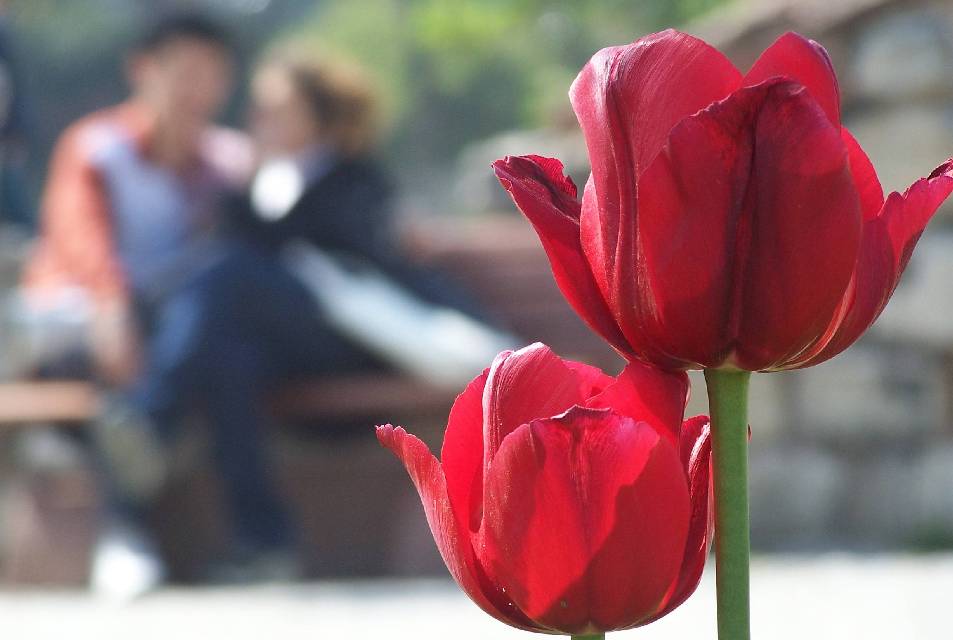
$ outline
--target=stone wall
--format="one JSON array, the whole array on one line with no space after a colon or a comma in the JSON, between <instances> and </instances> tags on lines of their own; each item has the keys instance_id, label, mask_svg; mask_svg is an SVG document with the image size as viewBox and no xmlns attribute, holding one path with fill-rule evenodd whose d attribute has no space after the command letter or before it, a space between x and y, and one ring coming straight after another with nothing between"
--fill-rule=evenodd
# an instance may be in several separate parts
<instances>
[{"instance_id":1,"label":"stone wall","mask_svg":"<svg viewBox=\"0 0 953 640\"><path fill-rule=\"evenodd\" d=\"M828 363L797 373L756 375L752 401L752 512L754 545L763 549L927 547L953 546L953 208L949 205L932 221L887 311L859 344ZM842 89L844 120L873 160L886 191L904 189L953 154L953 3L909 0L764 0L738 3L688 29L724 50L743 69L781 33L792 29L821 42L830 51ZM704 409L704 398L697 397L699 411Z\"/></svg>"}]
</instances>

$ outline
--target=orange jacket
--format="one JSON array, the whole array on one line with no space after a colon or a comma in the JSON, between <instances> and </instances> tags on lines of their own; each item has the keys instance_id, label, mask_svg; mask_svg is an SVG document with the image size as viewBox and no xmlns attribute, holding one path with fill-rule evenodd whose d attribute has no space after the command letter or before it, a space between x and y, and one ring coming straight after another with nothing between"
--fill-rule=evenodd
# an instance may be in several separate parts
<instances>
[{"instance_id":1,"label":"orange jacket","mask_svg":"<svg viewBox=\"0 0 953 640\"><path fill-rule=\"evenodd\" d=\"M114 241L114 231L109 199L103 179L92 159L96 141L95 129L106 125L120 128L143 153L147 153L153 129L151 117L131 101L87 115L69 127L56 144L47 178L41 205L41 229L36 248L27 265L23 277L23 285L29 296L41 298L65 287L77 287L86 291L97 305L128 302L128 289L125 275ZM217 165L231 182L237 183L247 178L251 163L250 150L244 137L224 130L214 130L216 142L210 152L212 164Z\"/></svg>"},{"instance_id":2,"label":"orange jacket","mask_svg":"<svg viewBox=\"0 0 953 640\"><path fill-rule=\"evenodd\" d=\"M24 273L23 284L31 295L44 295L70 285L82 288L98 303L123 301L127 295L124 274L115 250L109 200L101 177L91 160L90 130L105 123L118 125L138 142L144 141L148 128L145 116L131 105L125 104L86 116L69 127L62 135L55 146L45 186L40 209L41 229L37 245Z\"/></svg>"}]
</instances>

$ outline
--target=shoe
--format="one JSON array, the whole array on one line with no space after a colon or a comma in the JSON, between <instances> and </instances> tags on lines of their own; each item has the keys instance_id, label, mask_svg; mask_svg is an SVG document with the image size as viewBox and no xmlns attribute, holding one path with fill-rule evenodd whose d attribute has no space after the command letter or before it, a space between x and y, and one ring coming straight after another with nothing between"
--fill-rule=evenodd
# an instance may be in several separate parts
<instances>
[{"instance_id":1,"label":"shoe","mask_svg":"<svg viewBox=\"0 0 953 640\"><path fill-rule=\"evenodd\" d=\"M94 549L90 577L90 587L94 594L108 601L121 604L134 600L158 588L165 580L166 568L151 537L135 524L121 520L114 520L105 526Z\"/></svg>"},{"instance_id":2,"label":"shoe","mask_svg":"<svg viewBox=\"0 0 953 640\"><path fill-rule=\"evenodd\" d=\"M93 424L92 432L95 445L103 460L109 478L121 496L135 502L144 502L153 498L165 484L169 474L169 458L164 445L159 439L155 427L148 418L123 401L114 398L107 401L98 419Z\"/></svg>"},{"instance_id":3,"label":"shoe","mask_svg":"<svg viewBox=\"0 0 953 640\"><path fill-rule=\"evenodd\" d=\"M13 450L17 468L40 474L56 474L89 468L89 463L87 454L76 439L55 426L41 426L18 433Z\"/></svg>"}]
</instances>

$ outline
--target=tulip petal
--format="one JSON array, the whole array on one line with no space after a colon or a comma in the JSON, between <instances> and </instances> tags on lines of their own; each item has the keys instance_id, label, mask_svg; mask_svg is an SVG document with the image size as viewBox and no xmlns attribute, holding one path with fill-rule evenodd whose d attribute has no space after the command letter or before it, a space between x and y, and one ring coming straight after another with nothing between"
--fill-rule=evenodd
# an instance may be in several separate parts
<instances>
[{"instance_id":1,"label":"tulip petal","mask_svg":"<svg viewBox=\"0 0 953 640\"><path fill-rule=\"evenodd\" d=\"M708 416L697 416L684 421L680 436L680 457L688 476L692 508L692 512L684 557L680 573L665 603L657 614L641 622L639 626L648 624L662 617L682 604L696 589L700 581L710 548L713 531L713 518L710 464L711 457L710 422Z\"/></svg>"},{"instance_id":2,"label":"tulip petal","mask_svg":"<svg viewBox=\"0 0 953 640\"><path fill-rule=\"evenodd\" d=\"M600 368L576 361L568 360L562 360L567 368L574 372L578 381L581 394L585 399L601 393L609 386L615 382L615 378L604 373Z\"/></svg>"},{"instance_id":3,"label":"tulip petal","mask_svg":"<svg viewBox=\"0 0 953 640\"><path fill-rule=\"evenodd\" d=\"M534 227L547 254L557 285L571 306L590 327L624 355L630 351L593 277L580 245L580 205L576 197L576 188L570 179L564 176L562 164L558 160L534 156L504 158L493 163L493 167L500 182L510 194L516 205Z\"/></svg>"},{"instance_id":4,"label":"tulip petal","mask_svg":"<svg viewBox=\"0 0 953 640\"><path fill-rule=\"evenodd\" d=\"M869 220L878 216L884 204L884 198L883 189L872 163L852 134L848 131L846 127L842 127L841 134L848 152L850 169L858 196L860 200L863 220Z\"/></svg>"},{"instance_id":5,"label":"tulip petal","mask_svg":"<svg viewBox=\"0 0 953 640\"><path fill-rule=\"evenodd\" d=\"M849 166L848 154L839 128L833 125L803 88L782 83L769 92L760 110L755 130L755 147L750 186L747 194L751 209L747 243L738 243L745 253L743 277L737 279L739 305L735 311L740 321L735 355L736 365L745 370L763 370L772 368L810 347L826 330L849 283L858 254L862 221L859 200Z\"/></svg>"},{"instance_id":6,"label":"tulip petal","mask_svg":"<svg viewBox=\"0 0 953 640\"><path fill-rule=\"evenodd\" d=\"M840 126L840 97L838 84L832 62L826 50L818 43L793 32L788 32L781 36L769 47L764 51L745 76L743 82L744 86L751 86L774 77L780 77L793 80L804 86L819 104L834 125Z\"/></svg>"},{"instance_id":7,"label":"tulip petal","mask_svg":"<svg viewBox=\"0 0 953 640\"><path fill-rule=\"evenodd\" d=\"M382 445L393 452L403 463L419 493L428 523L441 556L455 581L474 602L488 614L508 624L527 630L539 630L538 626L530 620L501 593L488 586L485 578L479 578L483 570L477 565L468 534L459 531L448 495L443 469L424 443L400 427L395 428L391 425L377 426L377 437Z\"/></svg>"},{"instance_id":8,"label":"tulip petal","mask_svg":"<svg viewBox=\"0 0 953 640\"><path fill-rule=\"evenodd\" d=\"M630 184L652 160L665 142L673 126L683 118L728 95L740 85L740 73L723 54L698 38L670 29L640 39L628 46L610 47L597 52L582 70L570 89L570 98L586 139L598 193L612 201L621 183ZM618 206L625 206L625 202L615 201Z\"/></svg>"},{"instance_id":9,"label":"tulip petal","mask_svg":"<svg viewBox=\"0 0 953 640\"><path fill-rule=\"evenodd\" d=\"M893 293L921 234L932 216L953 190L953 158L931 172L929 177L918 180L903 195L895 191L888 196L879 216L864 223L862 241L854 275L843 301L843 308L832 337L822 349L808 358L788 363L791 368L812 366L837 355L856 341L878 317Z\"/></svg>"},{"instance_id":10,"label":"tulip petal","mask_svg":"<svg viewBox=\"0 0 953 640\"><path fill-rule=\"evenodd\" d=\"M469 384L456 399L451 409L441 452L441 462L446 478L447 492L461 532L474 532L479 529L482 512L483 427L483 395L488 375L488 369Z\"/></svg>"},{"instance_id":11,"label":"tulip petal","mask_svg":"<svg viewBox=\"0 0 953 640\"><path fill-rule=\"evenodd\" d=\"M851 133L842 126L841 134L849 155L850 170L859 199L864 223L864 229L868 228L868 223L879 216L884 204L883 190L874 168L868 157ZM808 362L815 362L820 353L824 351L843 322L847 311L853 305L856 270L826 331L808 349L775 368L777 370L803 367ZM862 260L864 237L867 232L862 232L861 246L857 260Z\"/></svg>"},{"instance_id":12,"label":"tulip petal","mask_svg":"<svg viewBox=\"0 0 953 640\"><path fill-rule=\"evenodd\" d=\"M606 48L596 53L579 74L570 90L570 98L586 139L592 171L584 193L581 217L582 246L604 298L610 302L618 299L617 283L635 280L636 249L634 235L636 208L636 180L663 146L673 126L683 118L728 95L740 85L741 75L725 56L699 39L672 29L645 37L628 46ZM634 326L624 330L631 344L646 345ZM640 305L651 305L650 301L636 301Z\"/></svg>"},{"instance_id":13,"label":"tulip petal","mask_svg":"<svg viewBox=\"0 0 953 640\"><path fill-rule=\"evenodd\" d=\"M521 610L544 627L566 633L583 633L616 629L655 613L679 572L684 552L690 515L688 488L676 448L650 425L606 411L576 407L560 417L535 421L512 432L503 442L488 474L482 563Z\"/></svg>"},{"instance_id":14,"label":"tulip petal","mask_svg":"<svg viewBox=\"0 0 953 640\"><path fill-rule=\"evenodd\" d=\"M548 347L539 342L513 352L504 352L497 356L490 368L483 396L484 474L490 465L503 439L516 428L537 418L561 414L574 405L583 403L588 397L577 375Z\"/></svg>"},{"instance_id":15,"label":"tulip petal","mask_svg":"<svg viewBox=\"0 0 953 640\"><path fill-rule=\"evenodd\" d=\"M643 252L644 278L627 283L622 299L638 295L638 290L651 289L654 304L649 315L647 306L638 302L623 309L622 326L639 325L646 334L646 341L664 352L678 354L684 366L718 367L725 361L735 341L735 330L731 323L733 288L741 257L737 249L745 215L746 194L750 186L755 121L770 84L742 90L679 123L653 164L643 174L639 184L639 243Z\"/></svg>"},{"instance_id":16,"label":"tulip petal","mask_svg":"<svg viewBox=\"0 0 953 640\"><path fill-rule=\"evenodd\" d=\"M801 85L780 79L745 88L678 124L662 152L640 180L639 240L643 251L645 279L630 282L621 299L632 299L636 289L650 288L655 305L651 312L629 305L620 326L639 324L656 348L704 367L718 367L727 360L745 370L763 370L803 351L825 331L849 281L858 249L861 223L859 205L842 136Z\"/></svg>"},{"instance_id":17,"label":"tulip petal","mask_svg":"<svg viewBox=\"0 0 953 640\"><path fill-rule=\"evenodd\" d=\"M631 361L615 381L601 393L589 399L585 407L610 409L621 415L648 422L663 432L676 436L682 423L689 392L689 381L686 372L667 372L639 361Z\"/></svg>"}]
</instances>

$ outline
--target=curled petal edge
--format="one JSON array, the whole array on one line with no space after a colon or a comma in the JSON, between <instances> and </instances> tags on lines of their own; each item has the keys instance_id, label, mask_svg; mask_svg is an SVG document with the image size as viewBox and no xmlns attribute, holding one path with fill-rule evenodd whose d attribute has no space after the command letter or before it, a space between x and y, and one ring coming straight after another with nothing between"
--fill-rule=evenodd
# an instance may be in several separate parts
<instances>
[{"instance_id":1,"label":"curled petal edge","mask_svg":"<svg viewBox=\"0 0 953 640\"><path fill-rule=\"evenodd\" d=\"M400 427L388 424L376 427L379 442L401 460L419 493L428 523L441 556L454 579L464 592L486 613L512 626L529 631L547 631L534 623L500 593L494 593L480 576L484 574L475 557L468 533L460 531L448 497L445 477L442 467L423 442Z\"/></svg>"}]
</instances>

